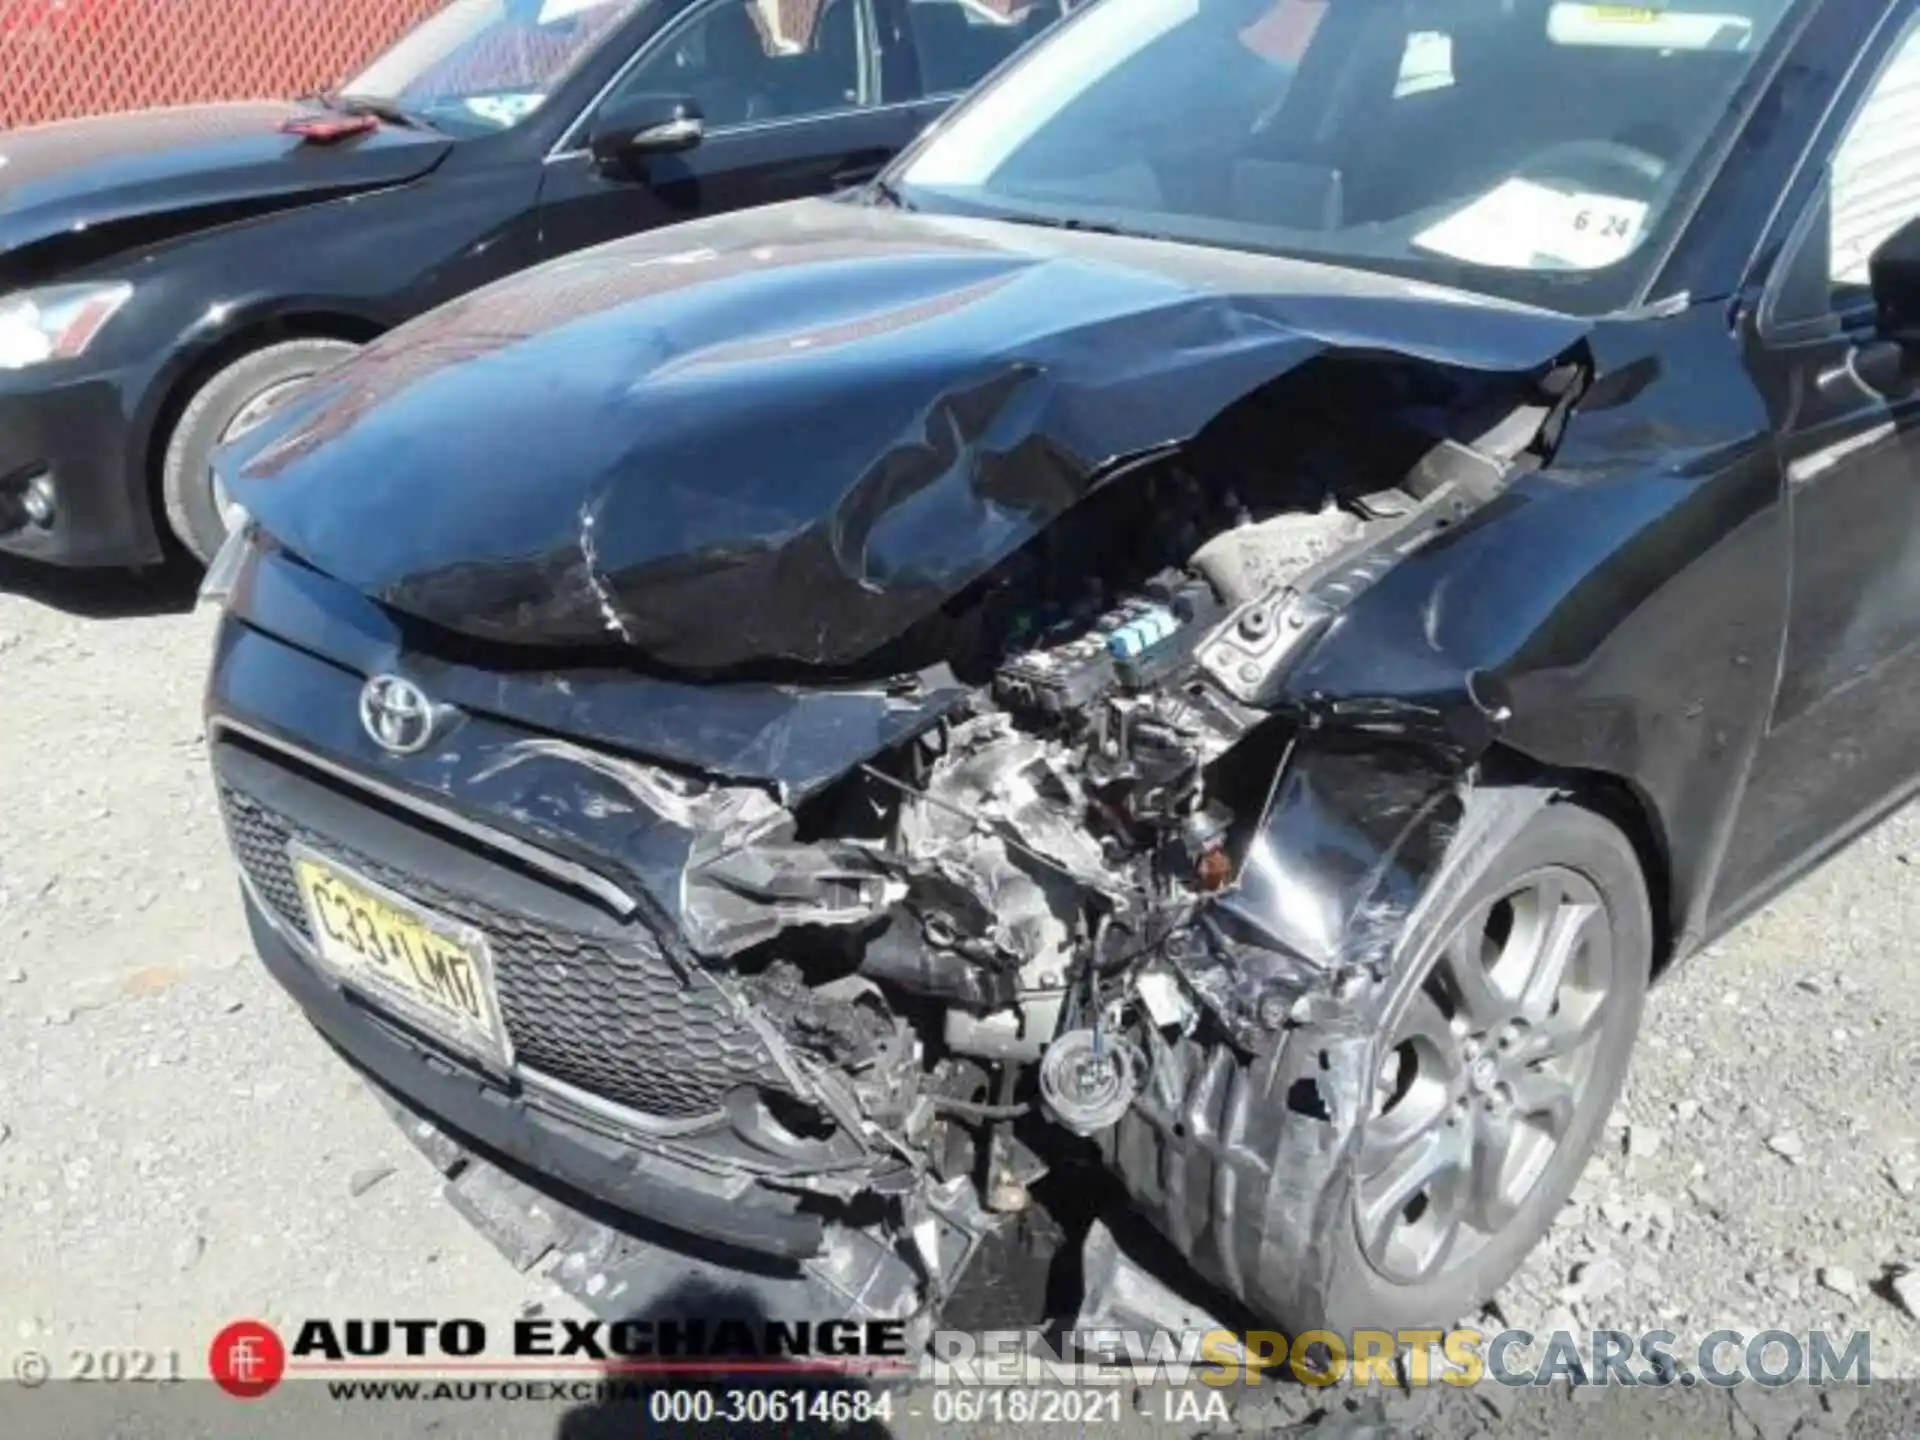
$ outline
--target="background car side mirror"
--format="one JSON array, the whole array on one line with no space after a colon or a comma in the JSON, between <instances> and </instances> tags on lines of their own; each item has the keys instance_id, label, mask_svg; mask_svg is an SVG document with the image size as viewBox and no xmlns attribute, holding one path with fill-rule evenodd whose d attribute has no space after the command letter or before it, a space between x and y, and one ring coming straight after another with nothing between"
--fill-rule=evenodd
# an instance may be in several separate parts
<instances>
[{"instance_id":1,"label":"background car side mirror","mask_svg":"<svg viewBox=\"0 0 1920 1440\"><path fill-rule=\"evenodd\" d=\"M646 156L682 152L699 145L704 137L704 118L698 103L686 95L634 94L608 105L595 118L589 131L589 147L596 164L605 169L624 171Z\"/></svg>"},{"instance_id":2,"label":"background car side mirror","mask_svg":"<svg viewBox=\"0 0 1920 1440\"><path fill-rule=\"evenodd\" d=\"M1869 260L1869 281L1877 313L1878 328L1882 336L1903 346L1920 348L1920 218L1903 226L1874 249Z\"/></svg>"}]
</instances>

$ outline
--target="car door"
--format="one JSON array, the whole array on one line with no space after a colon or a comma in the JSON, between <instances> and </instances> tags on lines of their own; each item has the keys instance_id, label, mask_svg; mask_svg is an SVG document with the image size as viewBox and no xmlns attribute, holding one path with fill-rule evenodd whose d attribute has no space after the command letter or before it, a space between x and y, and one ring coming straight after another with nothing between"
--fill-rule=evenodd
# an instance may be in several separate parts
<instances>
[{"instance_id":1,"label":"car door","mask_svg":"<svg viewBox=\"0 0 1920 1440\"><path fill-rule=\"evenodd\" d=\"M1920 778L1920 727L1913 707L1920 688L1920 360L1878 334L1866 263L1875 246L1920 214L1920 26L1912 0L1894 8L1850 101L1843 99L1817 148L1818 184L1802 207L1761 305L1753 365L1772 406L1791 519L1790 594L1785 645L1775 702L1716 891L1715 910L1738 911L1907 796Z\"/></svg>"},{"instance_id":2,"label":"car door","mask_svg":"<svg viewBox=\"0 0 1920 1440\"><path fill-rule=\"evenodd\" d=\"M547 163L540 201L543 255L551 256L694 216L836 191L870 179L915 131L907 109L881 103L879 50L871 0L830 0L797 4L769 0L696 0L642 45L633 59L561 139ZM630 97L647 94L683 96L697 103L704 117L704 136L695 148L612 169L598 165L587 147L595 114Z\"/></svg>"}]
</instances>

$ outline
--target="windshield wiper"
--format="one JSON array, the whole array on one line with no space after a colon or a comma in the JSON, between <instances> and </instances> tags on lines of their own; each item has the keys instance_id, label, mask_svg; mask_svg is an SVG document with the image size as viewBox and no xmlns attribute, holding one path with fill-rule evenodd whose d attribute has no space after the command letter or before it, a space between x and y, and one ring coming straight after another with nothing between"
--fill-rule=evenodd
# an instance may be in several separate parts
<instances>
[{"instance_id":1,"label":"windshield wiper","mask_svg":"<svg viewBox=\"0 0 1920 1440\"><path fill-rule=\"evenodd\" d=\"M429 118L403 107L393 100L382 97L359 94L345 94L334 91L322 91L306 97L335 112L355 117L366 116L407 128L437 130L442 128Z\"/></svg>"},{"instance_id":2,"label":"windshield wiper","mask_svg":"<svg viewBox=\"0 0 1920 1440\"><path fill-rule=\"evenodd\" d=\"M896 185L884 178L876 178L869 182L868 190L871 196L893 208L909 212L916 212L919 208L914 202L906 198Z\"/></svg>"},{"instance_id":3,"label":"windshield wiper","mask_svg":"<svg viewBox=\"0 0 1920 1440\"><path fill-rule=\"evenodd\" d=\"M995 214L993 218L1009 223L1061 229L1081 233L1099 234L1153 240L1168 238L1161 234L1067 216L1052 216L1028 212L1004 211Z\"/></svg>"}]
</instances>

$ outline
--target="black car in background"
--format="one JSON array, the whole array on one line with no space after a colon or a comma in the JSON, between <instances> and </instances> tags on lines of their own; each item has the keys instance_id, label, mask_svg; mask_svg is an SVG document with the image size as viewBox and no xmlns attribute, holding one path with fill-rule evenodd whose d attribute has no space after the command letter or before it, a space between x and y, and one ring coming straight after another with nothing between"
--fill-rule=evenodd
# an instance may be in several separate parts
<instances>
[{"instance_id":1,"label":"black car in background","mask_svg":"<svg viewBox=\"0 0 1920 1440\"><path fill-rule=\"evenodd\" d=\"M1059 0L485 0L451 5L427 20L337 93L303 102L217 105L94 118L0 135L0 550L77 566L158 562L175 541L204 560L226 535L231 509L207 465L214 447L248 428L295 386L405 319L534 262L682 218L845 188L865 181L965 88L1060 13Z\"/></svg>"},{"instance_id":2,"label":"black car in background","mask_svg":"<svg viewBox=\"0 0 1920 1440\"><path fill-rule=\"evenodd\" d=\"M1920 390L1920 4L1681 0L1653 8L1538 0L1098 0L1062 22L861 192L700 220L538 269L421 318L315 383L218 460L252 519L210 574L229 602L209 691L209 747L263 960L349 1059L460 1137L661 1226L611 1292L628 1315L689 1272L783 1312L931 1320L985 1237L1042 1243L1023 1215L1143 1212L1194 1270L1284 1329L1448 1326L1499 1286L1547 1229L1600 1138L1656 979L1913 794L1920 783Z\"/></svg>"}]
</instances>

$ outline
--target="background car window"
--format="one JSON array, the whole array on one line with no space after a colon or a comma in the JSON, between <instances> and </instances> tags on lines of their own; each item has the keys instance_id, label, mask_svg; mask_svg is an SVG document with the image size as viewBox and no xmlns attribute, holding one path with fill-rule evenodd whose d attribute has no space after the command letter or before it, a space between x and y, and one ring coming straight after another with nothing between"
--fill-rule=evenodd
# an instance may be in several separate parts
<instances>
[{"instance_id":1,"label":"background car window","mask_svg":"<svg viewBox=\"0 0 1920 1440\"><path fill-rule=\"evenodd\" d=\"M699 103L709 128L835 112L861 104L863 47L857 15L858 0L824 0L823 4L794 4L773 0L713 0L691 11L623 80L611 98L643 93L687 95Z\"/></svg>"},{"instance_id":2,"label":"background car window","mask_svg":"<svg viewBox=\"0 0 1920 1440\"><path fill-rule=\"evenodd\" d=\"M1920 27L1910 30L1874 84L1834 154L1830 183L1828 271L1836 302L1844 307L1863 292L1868 280L1868 260L1873 250L1906 222L1920 215Z\"/></svg>"},{"instance_id":3,"label":"background car window","mask_svg":"<svg viewBox=\"0 0 1920 1440\"><path fill-rule=\"evenodd\" d=\"M911 0L908 6L909 24L925 90L934 95L963 91L1063 15L1063 0Z\"/></svg>"},{"instance_id":4,"label":"background car window","mask_svg":"<svg viewBox=\"0 0 1920 1440\"><path fill-rule=\"evenodd\" d=\"M448 129L484 131L512 126L536 111L576 64L635 9L640 0L453 0L406 35L343 88L346 94L387 99Z\"/></svg>"}]
</instances>

